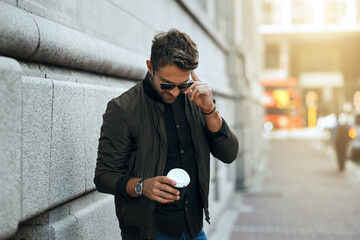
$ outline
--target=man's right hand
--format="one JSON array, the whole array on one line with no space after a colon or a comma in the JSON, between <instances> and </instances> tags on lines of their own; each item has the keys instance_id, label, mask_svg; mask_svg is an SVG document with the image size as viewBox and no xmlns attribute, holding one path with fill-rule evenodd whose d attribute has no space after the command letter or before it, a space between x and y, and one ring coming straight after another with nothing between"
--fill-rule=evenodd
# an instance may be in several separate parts
<instances>
[{"instance_id":1,"label":"man's right hand","mask_svg":"<svg viewBox=\"0 0 360 240\"><path fill-rule=\"evenodd\" d=\"M143 183L143 195L152 200L154 200L160 203L168 203L173 202L180 199L179 195L180 193L178 190L170 186L175 186L176 182L167 177L163 176L158 176L152 178L146 179Z\"/></svg>"}]
</instances>

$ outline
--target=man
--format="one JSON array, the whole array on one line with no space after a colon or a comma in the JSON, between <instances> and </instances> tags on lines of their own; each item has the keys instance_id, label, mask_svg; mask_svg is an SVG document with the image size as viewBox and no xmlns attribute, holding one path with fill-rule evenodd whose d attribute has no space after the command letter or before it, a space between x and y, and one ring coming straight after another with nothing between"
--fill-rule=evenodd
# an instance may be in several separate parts
<instances>
[{"instance_id":1,"label":"man","mask_svg":"<svg viewBox=\"0 0 360 240\"><path fill-rule=\"evenodd\" d=\"M216 109L211 89L207 83L202 82L194 72L198 64L198 52L195 44L188 35L175 29L154 36L150 60L146 61L148 72L144 80L120 96L110 101L104 114L99 143L97 164L94 181L98 191L115 195L116 212L119 222L123 239L207 239L203 231L203 210L207 221L209 221L208 202L210 163L210 152L217 158L226 163L230 163L235 160L238 150L238 140ZM176 182L165 175L173 168L183 168L189 175L191 180L184 197L179 201L179 191L175 188Z\"/></svg>"},{"instance_id":2,"label":"man","mask_svg":"<svg viewBox=\"0 0 360 240\"><path fill-rule=\"evenodd\" d=\"M343 121L339 121L339 123L336 128L336 130L334 142L335 150L336 150L337 164L339 172L343 172L345 168L345 164L347 159L346 151L350 140L349 134L348 136L349 126Z\"/></svg>"}]
</instances>

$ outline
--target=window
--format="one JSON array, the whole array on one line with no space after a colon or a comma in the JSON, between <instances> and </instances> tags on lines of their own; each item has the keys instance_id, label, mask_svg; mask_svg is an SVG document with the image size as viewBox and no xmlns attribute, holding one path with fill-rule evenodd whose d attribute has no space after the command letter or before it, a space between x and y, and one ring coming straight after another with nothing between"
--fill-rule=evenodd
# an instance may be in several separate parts
<instances>
[{"instance_id":1,"label":"window","mask_svg":"<svg viewBox=\"0 0 360 240\"><path fill-rule=\"evenodd\" d=\"M265 68L268 69L279 69L280 67L280 50L279 45L271 44L270 44L266 46L265 53Z\"/></svg>"},{"instance_id":2,"label":"window","mask_svg":"<svg viewBox=\"0 0 360 240\"><path fill-rule=\"evenodd\" d=\"M272 4L269 2L263 2L261 6L262 8L262 24L272 24Z\"/></svg>"},{"instance_id":3,"label":"window","mask_svg":"<svg viewBox=\"0 0 360 240\"><path fill-rule=\"evenodd\" d=\"M346 15L346 6L344 1L342 0L324 0L324 19L326 24L340 24L345 21Z\"/></svg>"},{"instance_id":4,"label":"window","mask_svg":"<svg viewBox=\"0 0 360 240\"><path fill-rule=\"evenodd\" d=\"M313 23L313 2L308 0L292 0L291 3L291 8L292 16L291 18L292 24L309 24Z\"/></svg>"},{"instance_id":5,"label":"window","mask_svg":"<svg viewBox=\"0 0 360 240\"><path fill-rule=\"evenodd\" d=\"M360 21L360 0L356 0L356 21L359 25Z\"/></svg>"},{"instance_id":6,"label":"window","mask_svg":"<svg viewBox=\"0 0 360 240\"><path fill-rule=\"evenodd\" d=\"M262 24L267 25L276 25L280 24L280 16L281 18L280 9L280 5L277 1L273 1L265 0L261 3L262 20Z\"/></svg>"}]
</instances>

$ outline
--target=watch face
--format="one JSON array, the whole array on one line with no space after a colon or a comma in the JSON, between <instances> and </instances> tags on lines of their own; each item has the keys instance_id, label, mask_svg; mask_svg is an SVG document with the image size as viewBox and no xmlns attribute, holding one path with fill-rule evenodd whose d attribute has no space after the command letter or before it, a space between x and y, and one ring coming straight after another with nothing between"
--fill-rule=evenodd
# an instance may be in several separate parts
<instances>
[{"instance_id":1,"label":"watch face","mask_svg":"<svg viewBox=\"0 0 360 240\"><path fill-rule=\"evenodd\" d=\"M135 187L135 192L136 194L141 195L142 191L142 184L141 183L137 183Z\"/></svg>"}]
</instances>

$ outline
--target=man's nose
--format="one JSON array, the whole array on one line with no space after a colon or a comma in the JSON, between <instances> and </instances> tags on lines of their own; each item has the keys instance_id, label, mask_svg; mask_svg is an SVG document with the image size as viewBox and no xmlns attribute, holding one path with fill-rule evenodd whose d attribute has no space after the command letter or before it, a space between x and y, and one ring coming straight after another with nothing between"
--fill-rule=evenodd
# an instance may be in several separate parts
<instances>
[{"instance_id":1,"label":"man's nose","mask_svg":"<svg viewBox=\"0 0 360 240\"><path fill-rule=\"evenodd\" d=\"M178 87L177 86L171 90L170 91L171 95L176 97L177 96L179 95L180 91Z\"/></svg>"}]
</instances>

